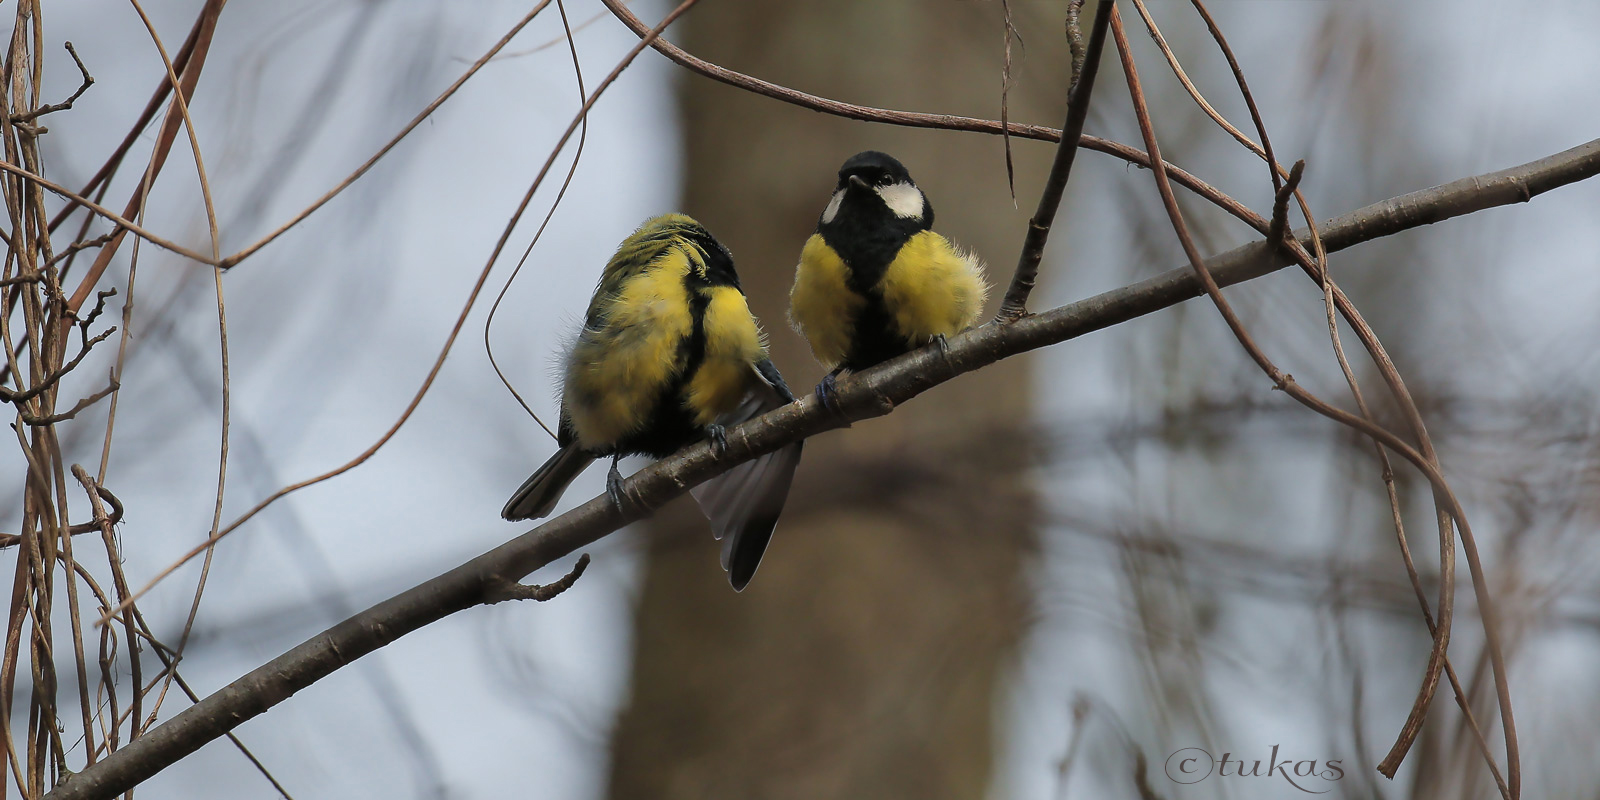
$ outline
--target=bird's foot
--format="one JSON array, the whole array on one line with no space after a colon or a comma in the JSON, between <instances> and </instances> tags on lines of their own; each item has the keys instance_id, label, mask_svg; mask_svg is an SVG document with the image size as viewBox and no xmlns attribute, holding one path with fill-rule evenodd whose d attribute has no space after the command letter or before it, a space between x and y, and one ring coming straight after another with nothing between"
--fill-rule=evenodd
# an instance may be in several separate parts
<instances>
[{"instance_id":1,"label":"bird's foot","mask_svg":"<svg viewBox=\"0 0 1600 800\"><path fill-rule=\"evenodd\" d=\"M618 468L619 457L613 457L606 479L606 493L609 499L620 513L626 513L629 502L623 487L623 478Z\"/></svg>"},{"instance_id":2,"label":"bird's foot","mask_svg":"<svg viewBox=\"0 0 1600 800\"><path fill-rule=\"evenodd\" d=\"M836 378L842 371L841 367L830 372L820 381L815 390L815 394L820 404L827 410L836 415L843 415L842 406L838 394L836 383Z\"/></svg>"},{"instance_id":3,"label":"bird's foot","mask_svg":"<svg viewBox=\"0 0 1600 800\"><path fill-rule=\"evenodd\" d=\"M728 451L728 443L725 426L718 424L712 424L705 427L705 432L709 440L711 451L714 457L719 459Z\"/></svg>"}]
</instances>

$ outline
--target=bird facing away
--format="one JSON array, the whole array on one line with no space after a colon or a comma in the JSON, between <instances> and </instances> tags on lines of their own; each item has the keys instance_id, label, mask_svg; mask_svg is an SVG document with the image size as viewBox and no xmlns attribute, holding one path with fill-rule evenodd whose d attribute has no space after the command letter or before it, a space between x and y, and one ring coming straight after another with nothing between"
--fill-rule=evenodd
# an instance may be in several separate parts
<instances>
[{"instance_id":1,"label":"bird facing away","mask_svg":"<svg viewBox=\"0 0 1600 800\"><path fill-rule=\"evenodd\" d=\"M867 151L854 155L840 167L836 188L802 252L791 292L790 323L809 343L815 358L831 371L818 388L819 398L831 405L834 377L844 370L857 371L936 341L943 348L945 338L972 326L980 316L988 292L980 262L931 230L935 212L902 163L882 152Z\"/></svg>"},{"instance_id":2,"label":"bird facing away","mask_svg":"<svg viewBox=\"0 0 1600 800\"><path fill-rule=\"evenodd\" d=\"M794 397L767 356L762 335L741 291L730 252L696 221L679 213L651 218L623 242L607 264L589 306L583 327L564 364L557 452L524 483L501 511L507 521L548 516L568 485L597 457L611 456L606 492L619 507L623 501L617 461L627 455L664 456L708 436L717 452L726 447L724 429L791 402ZM801 451L800 441L735 467L691 490L723 546L721 560L735 590L742 590L758 567L783 506Z\"/></svg>"}]
</instances>

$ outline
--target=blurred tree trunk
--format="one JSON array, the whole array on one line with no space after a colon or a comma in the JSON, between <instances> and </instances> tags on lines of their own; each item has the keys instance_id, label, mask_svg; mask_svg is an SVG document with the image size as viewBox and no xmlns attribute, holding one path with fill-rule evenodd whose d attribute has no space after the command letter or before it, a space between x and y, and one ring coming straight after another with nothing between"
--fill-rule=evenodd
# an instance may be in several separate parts
<instances>
[{"instance_id":1,"label":"blurred tree trunk","mask_svg":"<svg viewBox=\"0 0 1600 800\"><path fill-rule=\"evenodd\" d=\"M747 591L734 594L717 566L717 552L703 519L688 501L676 503L651 523L637 615L631 701L613 732L612 798L853 797L976 798L987 791L1004 728L1006 680L1029 612L1026 558L1033 547L1036 503L1024 477L1032 376L1025 361L1014 360L939 388L890 416L809 441L794 491L762 568ZM765 323L774 359L798 393L810 390L822 373L784 317L794 263L832 189L839 163L861 149L882 149L902 159L934 203L938 230L991 260L992 310L1003 292L1052 151L1039 143L1016 142L1018 211L1007 191L1002 141L995 137L870 125L819 115L684 73L680 79L687 175L683 210L701 220L732 250L753 309ZM698 7L686 22L683 45L718 64L801 89L857 103L998 118L1004 41L1000 3L826 0L801 3L721 3ZM1061 21L1037 7L1016 24L1027 37L1027 51L1016 49L1017 83L1010 100L1011 119L1060 125L1067 74Z\"/></svg>"}]
</instances>

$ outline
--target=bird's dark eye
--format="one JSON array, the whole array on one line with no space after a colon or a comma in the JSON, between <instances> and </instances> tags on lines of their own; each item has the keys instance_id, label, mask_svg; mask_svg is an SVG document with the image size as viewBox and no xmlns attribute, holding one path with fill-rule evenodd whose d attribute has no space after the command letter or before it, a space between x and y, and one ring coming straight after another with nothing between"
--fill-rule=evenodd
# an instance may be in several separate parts
<instances>
[{"instance_id":1,"label":"bird's dark eye","mask_svg":"<svg viewBox=\"0 0 1600 800\"><path fill-rule=\"evenodd\" d=\"M877 184L881 186L887 186L892 185L895 181L894 177L888 174L884 174L877 179Z\"/></svg>"}]
</instances>

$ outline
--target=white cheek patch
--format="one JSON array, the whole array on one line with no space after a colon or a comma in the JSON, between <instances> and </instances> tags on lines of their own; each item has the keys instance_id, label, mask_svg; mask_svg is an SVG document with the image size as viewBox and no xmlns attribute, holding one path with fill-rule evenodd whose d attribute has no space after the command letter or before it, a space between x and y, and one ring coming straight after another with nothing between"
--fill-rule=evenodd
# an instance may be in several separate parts
<instances>
[{"instance_id":1,"label":"white cheek patch","mask_svg":"<svg viewBox=\"0 0 1600 800\"><path fill-rule=\"evenodd\" d=\"M829 203L824 210L821 220L824 224L831 223L837 215L847 190L841 189L834 193Z\"/></svg>"},{"instance_id":2,"label":"white cheek patch","mask_svg":"<svg viewBox=\"0 0 1600 800\"><path fill-rule=\"evenodd\" d=\"M924 205L924 196L913 184L902 182L874 189L897 217L908 219L921 219Z\"/></svg>"}]
</instances>

